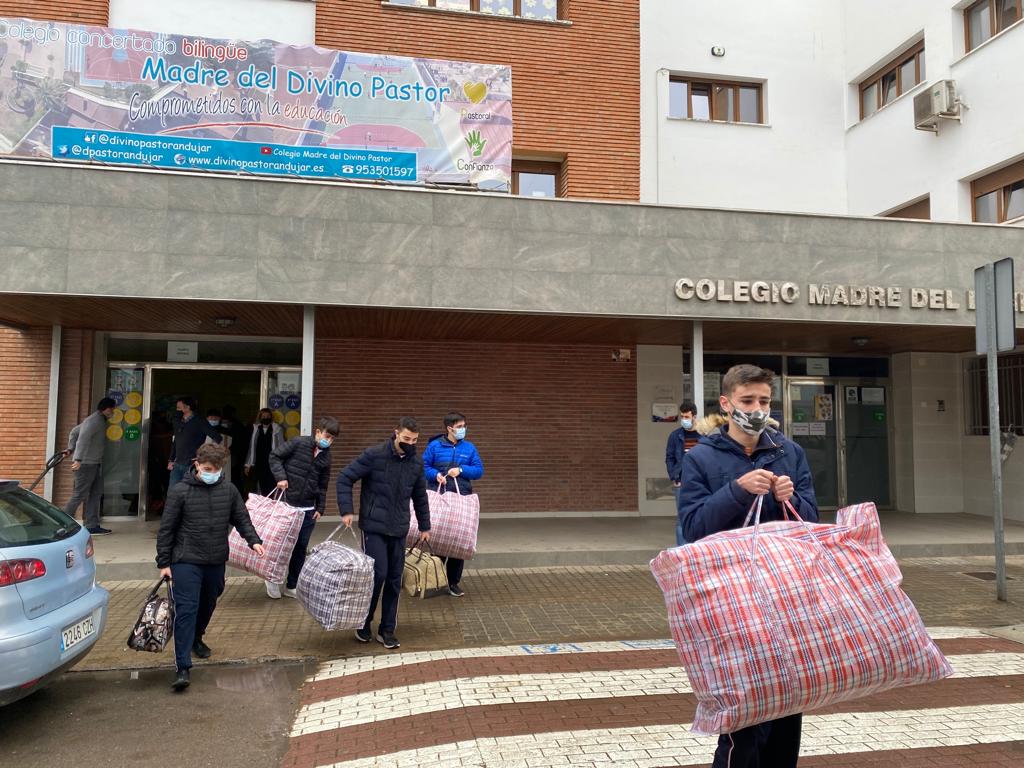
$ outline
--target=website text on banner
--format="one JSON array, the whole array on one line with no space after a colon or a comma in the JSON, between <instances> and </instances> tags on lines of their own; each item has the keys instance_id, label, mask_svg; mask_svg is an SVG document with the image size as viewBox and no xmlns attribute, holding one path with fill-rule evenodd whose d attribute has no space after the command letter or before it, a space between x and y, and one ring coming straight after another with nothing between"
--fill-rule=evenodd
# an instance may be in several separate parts
<instances>
[{"instance_id":1,"label":"website text on banner","mask_svg":"<svg viewBox=\"0 0 1024 768\"><path fill-rule=\"evenodd\" d=\"M379 179L402 183L472 184L491 190L508 190L511 176L512 130L511 68L504 66L338 51L312 46L292 46L267 40L242 42L0 17L0 56L11 64L0 69L0 154L158 167L326 178Z\"/></svg>"}]
</instances>

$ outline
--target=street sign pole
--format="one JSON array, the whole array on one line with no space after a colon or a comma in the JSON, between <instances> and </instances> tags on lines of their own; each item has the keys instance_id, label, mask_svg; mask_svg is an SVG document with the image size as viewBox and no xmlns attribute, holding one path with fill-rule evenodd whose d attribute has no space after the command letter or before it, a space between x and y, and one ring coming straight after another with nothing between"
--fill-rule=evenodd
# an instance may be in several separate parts
<instances>
[{"instance_id":1,"label":"street sign pole","mask_svg":"<svg viewBox=\"0 0 1024 768\"><path fill-rule=\"evenodd\" d=\"M998 370L998 353L1014 349L1016 328L1013 260L1008 258L975 269L976 323L976 353L986 355L988 414L992 484L993 519L995 544L997 600L1007 602L1007 582L1005 564L1005 538L1003 506L1002 458Z\"/></svg>"},{"instance_id":2,"label":"street sign pole","mask_svg":"<svg viewBox=\"0 0 1024 768\"><path fill-rule=\"evenodd\" d=\"M985 294L985 312L987 371L988 399L988 415L992 480L993 515L995 539L996 580L997 600L1007 602L1007 586L1005 564L1005 537L1003 511L1003 493L999 409L997 337L996 310L995 269L993 263L984 266Z\"/></svg>"}]
</instances>

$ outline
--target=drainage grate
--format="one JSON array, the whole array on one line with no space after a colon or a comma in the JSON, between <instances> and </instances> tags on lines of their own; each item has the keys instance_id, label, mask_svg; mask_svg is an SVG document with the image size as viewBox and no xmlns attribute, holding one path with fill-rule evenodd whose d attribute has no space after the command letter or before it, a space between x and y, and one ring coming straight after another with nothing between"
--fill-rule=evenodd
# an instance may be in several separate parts
<instances>
[{"instance_id":1,"label":"drainage grate","mask_svg":"<svg viewBox=\"0 0 1024 768\"><path fill-rule=\"evenodd\" d=\"M965 572L962 574L984 581L996 581L996 573L993 571L982 571L980 572ZM1016 579L1011 576L1006 576L1008 581Z\"/></svg>"}]
</instances>

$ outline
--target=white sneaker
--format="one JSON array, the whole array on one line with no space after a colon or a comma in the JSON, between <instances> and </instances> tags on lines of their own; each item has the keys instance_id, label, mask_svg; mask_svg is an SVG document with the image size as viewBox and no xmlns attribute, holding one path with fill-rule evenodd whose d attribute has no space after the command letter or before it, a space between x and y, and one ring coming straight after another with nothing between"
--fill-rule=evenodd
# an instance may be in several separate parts
<instances>
[{"instance_id":1,"label":"white sneaker","mask_svg":"<svg viewBox=\"0 0 1024 768\"><path fill-rule=\"evenodd\" d=\"M277 584L265 581L266 591L269 598L276 599L280 599L282 596L281 587Z\"/></svg>"},{"instance_id":2,"label":"white sneaker","mask_svg":"<svg viewBox=\"0 0 1024 768\"><path fill-rule=\"evenodd\" d=\"M280 587L280 594L286 597L297 599L297 594L296 589L286 588L288 587Z\"/></svg>"}]
</instances>

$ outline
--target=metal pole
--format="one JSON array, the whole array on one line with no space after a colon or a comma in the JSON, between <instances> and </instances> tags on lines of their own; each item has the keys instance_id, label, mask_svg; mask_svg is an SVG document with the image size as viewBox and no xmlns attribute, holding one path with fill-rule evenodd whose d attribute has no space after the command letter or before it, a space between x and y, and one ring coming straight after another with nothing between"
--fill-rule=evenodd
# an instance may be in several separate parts
<instances>
[{"instance_id":1,"label":"metal pole","mask_svg":"<svg viewBox=\"0 0 1024 768\"><path fill-rule=\"evenodd\" d=\"M1004 602L1008 600L1005 561L1002 473L1000 435L996 312L995 270L993 263L984 266L986 297L986 343L988 398L988 416L992 481L993 513L995 544L997 599Z\"/></svg>"},{"instance_id":2,"label":"metal pole","mask_svg":"<svg viewBox=\"0 0 1024 768\"><path fill-rule=\"evenodd\" d=\"M315 348L315 305L305 305L303 309L303 332L302 355L300 421L301 434L308 435L313 435L313 395Z\"/></svg>"},{"instance_id":3,"label":"metal pole","mask_svg":"<svg viewBox=\"0 0 1024 768\"><path fill-rule=\"evenodd\" d=\"M48 398L48 409L45 458L57 452L57 426L59 383L62 339L62 325L53 325L51 333L51 353ZM50 472L45 475L43 497L48 501L53 501L54 472Z\"/></svg>"},{"instance_id":4,"label":"metal pole","mask_svg":"<svg viewBox=\"0 0 1024 768\"><path fill-rule=\"evenodd\" d=\"M697 417L702 417L704 413L704 363L703 326L701 320L693 320L691 355L691 368L692 372L694 401L697 407Z\"/></svg>"}]
</instances>

